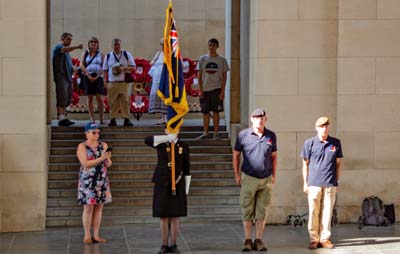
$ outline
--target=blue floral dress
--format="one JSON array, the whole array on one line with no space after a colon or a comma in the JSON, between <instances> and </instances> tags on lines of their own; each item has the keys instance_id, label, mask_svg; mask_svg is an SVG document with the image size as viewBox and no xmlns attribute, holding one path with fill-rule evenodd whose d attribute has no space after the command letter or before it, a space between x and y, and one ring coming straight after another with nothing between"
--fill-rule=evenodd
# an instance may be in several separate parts
<instances>
[{"instance_id":1,"label":"blue floral dress","mask_svg":"<svg viewBox=\"0 0 400 254\"><path fill-rule=\"evenodd\" d=\"M86 169L81 165L79 176L78 193L78 201L79 205L84 205L103 204L111 202L111 194L109 181L107 172L107 168L104 161L94 167ZM95 151L90 148L86 143L84 143L86 150L88 160L94 160L100 157L103 152L103 145L100 141Z\"/></svg>"}]
</instances>

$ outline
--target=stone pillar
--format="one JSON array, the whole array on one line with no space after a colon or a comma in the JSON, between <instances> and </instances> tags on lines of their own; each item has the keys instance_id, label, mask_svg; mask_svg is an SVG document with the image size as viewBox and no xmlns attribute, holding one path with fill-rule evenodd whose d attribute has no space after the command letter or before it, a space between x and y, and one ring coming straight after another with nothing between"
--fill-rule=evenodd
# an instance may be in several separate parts
<instances>
[{"instance_id":1,"label":"stone pillar","mask_svg":"<svg viewBox=\"0 0 400 254\"><path fill-rule=\"evenodd\" d=\"M244 124L248 124L249 117L248 113L249 109L249 93L249 63L250 41L250 6L251 2L246 0L241 0L240 21L240 123Z\"/></svg>"},{"instance_id":2,"label":"stone pillar","mask_svg":"<svg viewBox=\"0 0 400 254\"><path fill-rule=\"evenodd\" d=\"M230 123L239 123L240 121L241 104L240 93L240 35L241 37L240 24L241 8L240 0L231 0L231 54L230 73L227 74L230 75Z\"/></svg>"},{"instance_id":3,"label":"stone pillar","mask_svg":"<svg viewBox=\"0 0 400 254\"><path fill-rule=\"evenodd\" d=\"M1 39L0 50L0 165L0 232L44 230L45 224L47 176L47 156L46 109L46 0L25 0L21 1L3 0L1 5L0 28Z\"/></svg>"},{"instance_id":4,"label":"stone pillar","mask_svg":"<svg viewBox=\"0 0 400 254\"><path fill-rule=\"evenodd\" d=\"M275 0L263 1L251 1L250 8L250 29L249 112L258 107L266 108L268 118L267 126L277 133L278 143L278 169L271 214L269 218L269 223L281 223L287 214L307 211L307 197L301 193L302 186L300 150L305 139L315 135L314 124L316 119L321 115L325 115L331 118L331 134L336 136L337 122L337 83L336 79L337 67L337 0Z\"/></svg>"}]
</instances>

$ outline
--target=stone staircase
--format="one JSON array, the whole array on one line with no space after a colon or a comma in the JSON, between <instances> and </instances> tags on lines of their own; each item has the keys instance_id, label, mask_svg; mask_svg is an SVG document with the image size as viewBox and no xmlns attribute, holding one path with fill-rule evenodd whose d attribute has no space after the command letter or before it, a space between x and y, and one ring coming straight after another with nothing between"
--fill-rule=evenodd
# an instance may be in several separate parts
<instances>
[{"instance_id":1,"label":"stone staircase","mask_svg":"<svg viewBox=\"0 0 400 254\"><path fill-rule=\"evenodd\" d=\"M112 160L114 165L108 170L113 198L113 202L104 207L102 225L114 225L132 223L147 223L158 222L158 220L152 217L152 184L151 179L156 160L156 150L144 144L144 138L150 135L163 134L163 128L156 126L137 126L133 127L126 127L104 128L100 138L114 147ZM239 194L240 188L235 184L232 166L232 150L225 127L221 127L222 140L195 140L201 133L202 126L182 126L180 134L180 138L190 146L191 154L191 168L192 180L190 193L188 197L188 217L182 219L183 221L206 222L240 220ZM83 127L52 127L49 161L47 212L46 227L73 226L81 225L82 208L76 204L79 163L76 157L76 146L84 140Z\"/></svg>"}]
</instances>

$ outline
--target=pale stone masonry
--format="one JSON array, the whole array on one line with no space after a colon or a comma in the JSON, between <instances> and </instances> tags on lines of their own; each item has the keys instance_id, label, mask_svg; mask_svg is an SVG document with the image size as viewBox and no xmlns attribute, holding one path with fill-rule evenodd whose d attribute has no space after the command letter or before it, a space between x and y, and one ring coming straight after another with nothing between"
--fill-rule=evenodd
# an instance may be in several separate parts
<instances>
[{"instance_id":1,"label":"pale stone masonry","mask_svg":"<svg viewBox=\"0 0 400 254\"><path fill-rule=\"evenodd\" d=\"M46 104L46 44L46 1L40 0L27 0L21 1L3 0L0 5L0 32L1 36L0 45L0 192L0 231L23 231L40 230L44 229L45 217L47 164Z\"/></svg>"},{"instance_id":2,"label":"pale stone masonry","mask_svg":"<svg viewBox=\"0 0 400 254\"><path fill-rule=\"evenodd\" d=\"M270 117L269 126L277 131L279 144L279 162L278 179L274 193L273 210L270 221L280 223L287 213L301 213L307 210L306 196L301 193L301 159L299 155L304 140L315 134L313 123L318 116L327 115L332 119L331 133L342 140L344 154L343 163L343 171L338 196L338 207L340 221L355 222L360 214L360 203L366 195L379 195L386 202L395 203L398 213L400 203L398 183L400 176L400 159L398 155L400 134L400 91L399 87L400 75L400 2L391 0L269 0L252 2L251 11L251 46L250 71L250 108L257 106L266 107Z\"/></svg>"}]
</instances>

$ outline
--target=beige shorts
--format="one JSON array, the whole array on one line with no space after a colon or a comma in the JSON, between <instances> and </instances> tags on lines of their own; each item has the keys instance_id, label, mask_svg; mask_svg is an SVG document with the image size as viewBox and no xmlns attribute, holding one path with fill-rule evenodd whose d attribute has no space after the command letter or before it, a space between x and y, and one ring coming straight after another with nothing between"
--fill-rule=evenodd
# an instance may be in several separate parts
<instances>
[{"instance_id":1,"label":"beige shorts","mask_svg":"<svg viewBox=\"0 0 400 254\"><path fill-rule=\"evenodd\" d=\"M266 178L261 179L247 175L244 173L242 173L241 178L241 184L240 203L242 210L242 216L243 220L262 220L266 219L267 215L267 209L271 203L271 176Z\"/></svg>"}]
</instances>

